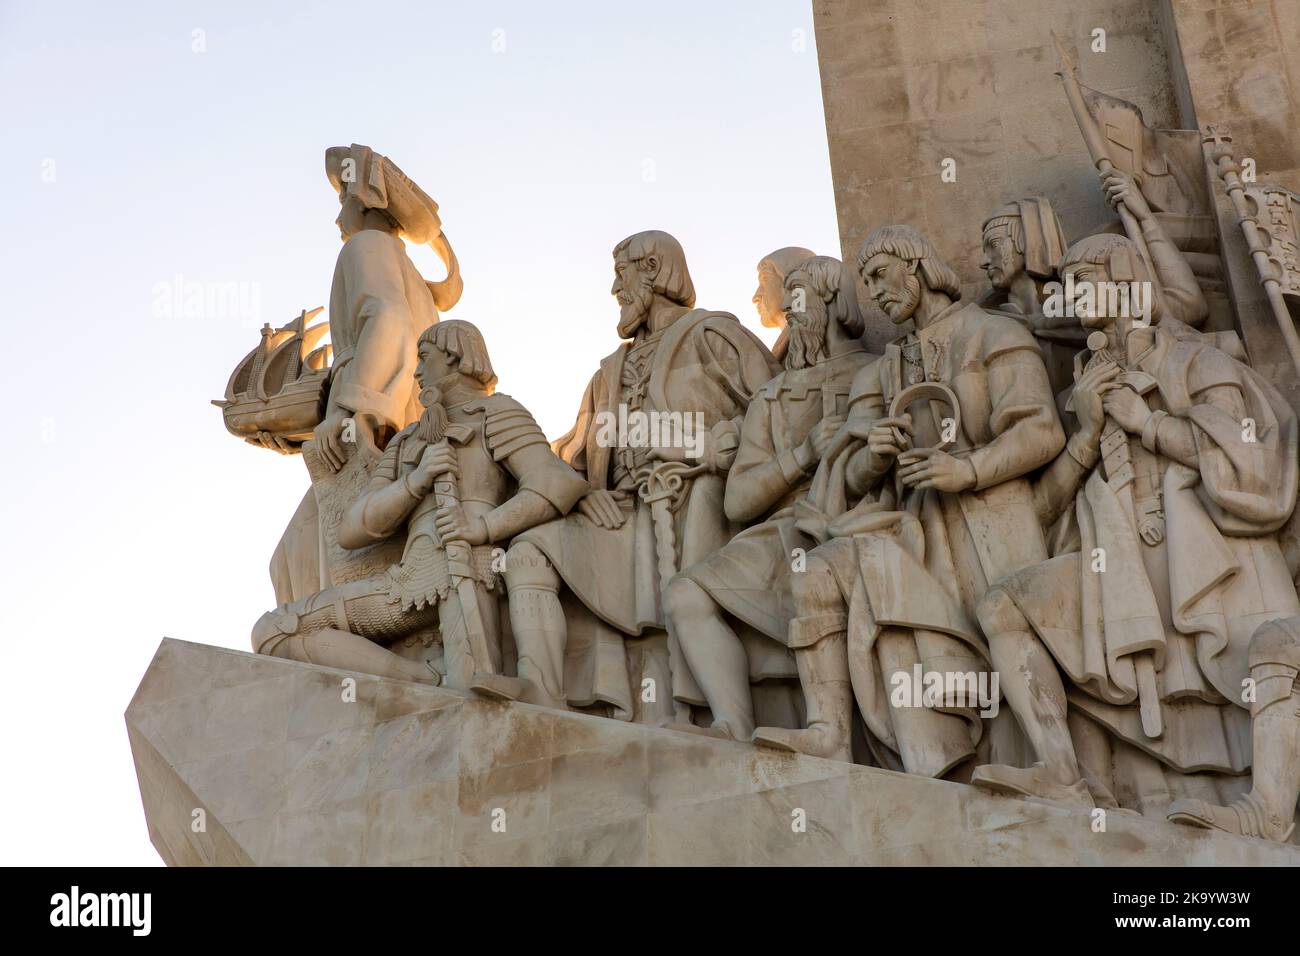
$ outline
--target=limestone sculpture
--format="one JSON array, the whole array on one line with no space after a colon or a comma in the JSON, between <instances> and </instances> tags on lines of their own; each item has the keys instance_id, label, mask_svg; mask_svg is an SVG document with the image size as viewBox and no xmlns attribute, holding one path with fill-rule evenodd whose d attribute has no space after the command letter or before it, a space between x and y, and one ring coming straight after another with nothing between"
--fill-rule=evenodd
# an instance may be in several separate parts
<instances>
[{"instance_id":1,"label":"limestone sculpture","mask_svg":"<svg viewBox=\"0 0 1300 956\"><path fill-rule=\"evenodd\" d=\"M440 631L448 686L466 689L475 675L501 674L500 578L493 565L492 544L509 540L518 531L566 513L587 489L586 483L554 454L528 411L508 396L494 392L496 378L481 334L470 322L450 321L431 325L419 338L414 378L420 387L421 417L392 437L367 487L345 515L338 535L346 547L361 548L405 530L405 546L400 562L378 575L331 587L265 614L253 630L255 651L401 679L436 680L426 667L386 649L393 642L436 628Z\"/></svg>"},{"instance_id":2,"label":"limestone sculpture","mask_svg":"<svg viewBox=\"0 0 1300 956\"><path fill-rule=\"evenodd\" d=\"M384 567L400 548L357 552L342 548L337 541L337 522L365 483L387 439L420 416L414 373L417 337L458 301L463 285L456 257L441 228L437 204L390 160L364 145L326 149L325 174L340 203L336 221L343 244L335 265L329 303L329 329L333 362L322 381L308 440L301 448L313 483L289 523L271 560L271 576L278 603L301 599L331 585L364 578ZM426 282L405 251L404 240L430 244L449 269L446 279Z\"/></svg>"},{"instance_id":3,"label":"limestone sculpture","mask_svg":"<svg viewBox=\"0 0 1300 956\"><path fill-rule=\"evenodd\" d=\"M956 278L923 235L908 226L885 226L868 236L857 261L868 292L897 326L911 320L915 329L888 345L884 356L858 373L850 399L847 441L820 465L829 474L816 505L825 517L818 534L828 540L809 555L807 572L796 577L790 643L806 661L807 730L759 729L758 743L843 759L850 731L843 717L851 688L877 749L909 772L940 777L974 754L984 728L973 701L938 700L928 706L898 707L882 691L915 670L979 674L990 669L975 619L975 604L990 582L1048 556L1026 476L1056 456L1065 441L1036 341L1021 324L958 299Z\"/></svg>"},{"instance_id":4,"label":"limestone sculpture","mask_svg":"<svg viewBox=\"0 0 1300 956\"><path fill-rule=\"evenodd\" d=\"M604 704L626 718L633 713L633 685L656 723L665 723L706 702L677 652L668 654L661 591L680 568L695 563L727 542L737 530L723 511L724 479L737 450L740 420L751 397L778 369L767 348L731 314L695 308L694 289L680 243L664 231L637 232L614 247L614 294L620 306L618 334L625 341L603 361L587 387L574 428L555 443L557 449L592 485L576 513L519 534L508 552L506 574L512 627L519 650L519 674L528 689L520 699L554 706ZM625 665L625 639L658 634L635 646L635 661Z\"/></svg>"},{"instance_id":5,"label":"limestone sculpture","mask_svg":"<svg viewBox=\"0 0 1300 956\"><path fill-rule=\"evenodd\" d=\"M1038 484L1040 507L1048 521L1060 515L1077 523L1078 549L1012 575L990 588L978 610L1009 703L1032 742L1040 763L1028 769L981 766L973 782L993 789L1106 806L1117 806L1114 792L1127 783L1110 754L1116 740L1136 748L1175 772L1162 775L1175 794L1214 783L1209 770L1226 776L1224 794L1244 768L1250 727L1242 696L1247 676L1267 682L1287 658L1273 655L1284 629L1266 628L1252 657L1252 635L1263 623L1297 613L1297 593L1274 533L1289 517L1300 485L1296 417L1272 386L1206 341L1178 337L1163 325L1092 309L1081 320L1099 336L1075 386L1073 407L1080 427ZM1065 256L1061 270L1082 282L1150 281L1134 243L1122 236L1097 236L1078 242ZM1284 814L1276 801L1245 796L1237 804L1245 810L1234 825L1241 832L1284 839L1290 834L1295 797ZM1286 723L1281 734L1256 736L1258 753L1267 759L1274 741L1289 739ZM1070 725L1066 709L1088 719ZM1057 668L1073 685L1066 693Z\"/></svg>"},{"instance_id":6,"label":"limestone sculpture","mask_svg":"<svg viewBox=\"0 0 1300 956\"><path fill-rule=\"evenodd\" d=\"M752 298L762 325L766 328L779 328L783 330L771 349L774 358L779 362L784 360L787 345L786 316L783 306L785 277L799 263L813 256L813 252L801 247L790 246L777 249L759 261L757 268L757 287Z\"/></svg>"},{"instance_id":7,"label":"limestone sculpture","mask_svg":"<svg viewBox=\"0 0 1300 956\"><path fill-rule=\"evenodd\" d=\"M758 390L745 415L738 454L727 476L723 510L732 522L751 525L717 551L675 577L668 587L666 603L670 626L680 637L681 650L711 709L716 734L747 741L754 731L750 656L729 620L746 624L773 641L786 645L791 611L790 581L800 555L815 543L796 528L795 503L809 490L814 470L845 420L850 386L859 369L871 358L860 342L863 328L852 272L834 257L810 257L793 267L785 276L783 302L787 322L784 370Z\"/></svg>"},{"instance_id":8,"label":"limestone sculpture","mask_svg":"<svg viewBox=\"0 0 1300 956\"><path fill-rule=\"evenodd\" d=\"M997 206L980 227L989 294L976 303L926 235L908 225L882 225L866 235L853 266L789 245L760 259L753 302L762 325L783 330L771 352L730 313L698 308L683 248L667 231L638 231L612 249L619 344L589 379L573 429L549 445L525 407L499 392L482 333L468 322L438 320L460 297L461 277L432 200L386 158L359 144L327 150L327 175L340 200L341 249L329 302L333 361L307 311L282 329L267 328L218 403L233 434L281 452L302 451L314 482L271 563L278 607L256 622L253 645L264 654L679 730L1057 801L1078 810L1119 809L1273 841L1293 840L1300 787L1300 549L1283 547L1300 539L1300 421L1280 389L1256 369L1224 314L1223 267L1186 131L1149 131L1134 105L1082 87L1062 46L1064 88L1114 220L1071 246L1048 196L1026 196ZM1289 354L1300 355L1289 307L1297 295L1300 196L1243 182L1219 132L1205 146L1230 195ZM862 290L898 333L879 356L865 350ZM446 280L426 282L406 254L404 242L430 243L448 268Z\"/></svg>"}]
</instances>

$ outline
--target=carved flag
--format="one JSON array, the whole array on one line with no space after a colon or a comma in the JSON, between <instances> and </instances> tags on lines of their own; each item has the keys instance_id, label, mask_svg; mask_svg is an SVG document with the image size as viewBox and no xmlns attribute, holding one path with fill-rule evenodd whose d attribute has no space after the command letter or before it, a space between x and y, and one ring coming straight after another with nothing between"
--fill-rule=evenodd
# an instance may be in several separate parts
<instances>
[{"instance_id":1,"label":"carved flag","mask_svg":"<svg viewBox=\"0 0 1300 956\"><path fill-rule=\"evenodd\" d=\"M1275 267L1282 294L1300 298L1300 202L1300 195L1278 186L1260 184L1246 187L1245 194L1249 209L1256 221L1261 238L1266 241L1268 258Z\"/></svg>"},{"instance_id":2,"label":"carved flag","mask_svg":"<svg viewBox=\"0 0 1300 956\"><path fill-rule=\"evenodd\" d=\"M1158 129L1147 126L1140 110L1135 104L1080 84L1084 102L1104 141L1111 162L1118 168L1138 178L1143 195L1172 241L1183 252L1217 252L1217 236L1212 202L1204 167L1200 133L1196 130Z\"/></svg>"}]
</instances>

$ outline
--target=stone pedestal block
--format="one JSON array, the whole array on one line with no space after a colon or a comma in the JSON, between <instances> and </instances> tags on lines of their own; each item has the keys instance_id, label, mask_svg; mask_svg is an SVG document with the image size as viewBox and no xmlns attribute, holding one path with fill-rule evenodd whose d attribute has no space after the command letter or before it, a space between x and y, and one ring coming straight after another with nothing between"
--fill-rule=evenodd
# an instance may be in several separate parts
<instances>
[{"instance_id":1,"label":"stone pedestal block","mask_svg":"<svg viewBox=\"0 0 1300 956\"><path fill-rule=\"evenodd\" d=\"M571 713L480 700L459 693L169 639L162 643L125 715L151 839L167 864L686 865L913 864L1300 865L1300 847L1265 843L1112 813L1099 833L1090 814L1052 803L992 796L965 786L819 759L766 752L744 745Z\"/></svg>"}]
</instances>

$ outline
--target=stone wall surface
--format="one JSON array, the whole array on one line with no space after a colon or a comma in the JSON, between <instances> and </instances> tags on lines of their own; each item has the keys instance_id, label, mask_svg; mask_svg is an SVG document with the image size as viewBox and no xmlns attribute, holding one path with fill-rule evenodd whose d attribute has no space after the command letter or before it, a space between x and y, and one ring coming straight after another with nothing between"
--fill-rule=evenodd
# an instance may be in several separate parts
<instances>
[{"instance_id":1,"label":"stone wall surface","mask_svg":"<svg viewBox=\"0 0 1300 956\"><path fill-rule=\"evenodd\" d=\"M1085 236L1114 217L1105 206L1092 165L1060 84L1051 33L1054 29L1077 53L1083 83L1137 104L1151 127L1179 128L1179 107L1170 71L1165 18L1159 0L813 0L814 20L843 260L855 264L859 244L875 226L906 222L919 228L958 271L966 294L986 291L988 282L979 268L980 223L1002 203L1023 196L1048 195L1070 240ZM894 336L887 321L871 303L869 343L876 348ZM1091 53L1087 41L1094 27L1106 30L1106 53ZM956 161L956 182L944 182L939 174L945 157Z\"/></svg>"},{"instance_id":2,"label":"stone wall surface","mask_svg":"<svg viewBox=\"0 0 1300 956\"><path fill-rule=\"evenodd\" d=\"M1175 79L1181 101L1182 125L1191 128L1217 127L1232 137L1235 158L1255 160L1257 180L1300 192L1300 31L1300 3L1290 0L1166 0ZM1217 207L1226 273L1241 330L1253 365L1284 391L1294 407L1300 408L1300 385L1232 207L1221 184L1216 184Z\"/></svg>"},{"instance_id":3,"label":"stone wall surface","mask_svg":"<svg viewBox=\"0 0 1300 956\"><path fill-rule=\"evenodd\" d=\"M1094 832L1089 813L1043 801L1002 798L955 784L575 714L480 700L459 693L169 639L162 643L125 715L151 839L167 864L686 865L1082 864L1087 865L1300 865L1300 849L1112 813L1103 832ZM344 700L347 680L355 681L355 702ZM195 832L195 810L203 810L204 831ZM796 833L799 810L806 816L806 830Z\"/></svg>"}]
</instances>

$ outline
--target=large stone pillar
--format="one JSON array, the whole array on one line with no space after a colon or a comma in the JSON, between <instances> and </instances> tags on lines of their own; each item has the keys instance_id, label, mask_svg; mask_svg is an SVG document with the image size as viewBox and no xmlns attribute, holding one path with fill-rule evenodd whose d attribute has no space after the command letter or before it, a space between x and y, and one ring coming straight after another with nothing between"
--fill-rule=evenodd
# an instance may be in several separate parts
<instances>
[{"instance_id":1,"label":"large stone pillar","mask_svg":"<svg viewBox=\"0 0 1300 956\"><path fill-rule=\"evenodd\" d=\"M1077 50L1083 82L1139 105L1149 126L1179 127L1179 109L1170 69L1165 16L1153 0L945 0L814 0L813 6L831 162L843 257L853 263L861 241L874 226L905 221L922 229L958 271L967 294L988 288L979 266L980 224L999 204L1020 196L1040 194L1051 198L1070 240L1090 233L1114 217L1105 206L1089 158L1055 72L1058 66L1050 35L1053 29ZM868 305L869 340L876 348L894 335L883 315ZM1106 52L1090 52L1092 30L1105 29ZM942 163L954 159L956 182L942 181Z\"/></svg>"}]
</instances>

